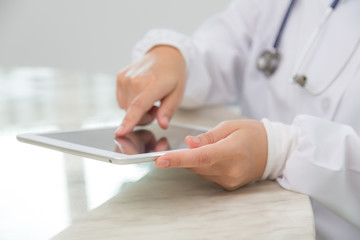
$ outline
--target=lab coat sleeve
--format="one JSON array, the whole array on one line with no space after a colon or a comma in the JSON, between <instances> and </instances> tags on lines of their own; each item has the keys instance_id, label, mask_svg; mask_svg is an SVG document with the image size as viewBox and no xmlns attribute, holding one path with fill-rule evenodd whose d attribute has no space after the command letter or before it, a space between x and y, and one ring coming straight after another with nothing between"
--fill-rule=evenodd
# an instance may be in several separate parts
<instances>
[{"instance_id":1,"label":"lab coat sleeve","mask_svg":"<svg viewBox=\"0 0 360 240\"><path fill-rule=\"evenodd\" d=\"M182 107L196 107L208 104L223 104L236 102L238 99L238 91L246 61L252 40L252 32L257 21L258 9L257 3L253 3L253 1L242 0L232 3L227 10L211 18L199 27L192 37L188 37L184 35L168 29L156 29L151 31L135 46L133 54L134 61L140 57L153 47L157 45L168 45L176 47L182 54L186 62L188 77Z\"/></svg>"},{"instance_id":2,"label":"lab coat sleeve","mask_svg":"<svg viewBox=\"0 0 360 240\"><path fill-rule=\"evenodd\" d=\"M264 119L263 122L268 134L268 162L262 179L275 179L283 188L307 194L356 227L360 228L360 138L354 130L348 126L314 117L301 115L295 118L293 124L289 126Z\"/></svg>"}]
</instances>

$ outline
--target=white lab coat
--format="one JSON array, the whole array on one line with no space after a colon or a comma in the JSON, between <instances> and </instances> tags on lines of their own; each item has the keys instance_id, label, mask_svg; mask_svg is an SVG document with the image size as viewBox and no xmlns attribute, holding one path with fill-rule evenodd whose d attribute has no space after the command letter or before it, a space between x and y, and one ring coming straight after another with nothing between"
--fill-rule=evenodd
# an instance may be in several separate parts
<instances>
[{"instance_id":1,"label":"white lab coat","mask_svg":"<svg viewBox=\"0 0 360 240\"><path fill-rule=\"evenodd\" d=\"M305 0L297 1L291 13L280 41L281 64L275 73L269 79L256 69L256 60L263 50L271 48L290 0L239 0L233 2L227 10L211 18L200 27L191 38L173 31L161 29L151 31L134 49L135 60L155 45L166 44L177 47L183 55L187 63L188 79L183 106L192 107L207 104L232 103L236 102L241 106L243 115L249 118L264 120L268 135L269 145L269 156L264 178L275 178L281 186L287 189L307 194L311 197L315 215L317 239L360 239L360 53L360 49L356 44L360 37L360 0L342 0L323 29L301 72L306 74L308 81L307 85L311 90L321 92L315 96L289 81L302 50L310 35L319 24L320 20L331 0ZM348 64L343 68L349 58Z\"/></svg>"}]
</instances>

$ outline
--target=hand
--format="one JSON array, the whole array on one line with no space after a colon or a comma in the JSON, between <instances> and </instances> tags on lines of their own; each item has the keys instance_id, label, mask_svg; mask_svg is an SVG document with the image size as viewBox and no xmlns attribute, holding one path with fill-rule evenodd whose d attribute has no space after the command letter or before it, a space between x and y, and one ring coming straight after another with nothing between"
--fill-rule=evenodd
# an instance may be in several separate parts
<instances>
[{"instance_id":1,"label":"hand","mask_svg":"<svg viewBox=\"0 0 360 240\"><path fill-rule=\"evenodd\" d=\"M116 146L115 151L119 153L129 154L128 155L163 151L170 150L170 147L167 139L164 137L157 140L156 139L153 133L147 130L136 130L125 136L117 137L114 139Z\"/></svg>"},{"instance_id":2,"label":"hand","mask_svg":"<svg viewBox=\"0 0 360 240\"><path fill-rule=\"evenodd\" d=\"M117 99L119 106L127 111L120 128L114 133L118 136L123 136L131 132L135 125L145 125L157 118L159 125L163 128L167 128L170 120L175 111L178 107L183 97L186 79L186 68L184 59L178 50L169 46L157 46L152 49L139 61L131 65L117 76ZM159 107L153 106L156 101L162 102Z\"/></svg>"},{"instance_id":3,"label":"hand","mask_svg":"<svg viewBox=\"0 0 360 240\"><path fill-rule=\"evenodd\" d=\"M168 153L156 159L156 165L160 168L186 168L190 171L198 174L205 179L209 180L218 184L227 190L234 190L248 183L261 177L264 172L267 160L267 136L266 131L263 125L260 121L250 120L236 120L223 122L212 130L208 132L195 137L188 136L185 140L187 144L191 149L179 152Z\"/></svg>"}]
</instances>

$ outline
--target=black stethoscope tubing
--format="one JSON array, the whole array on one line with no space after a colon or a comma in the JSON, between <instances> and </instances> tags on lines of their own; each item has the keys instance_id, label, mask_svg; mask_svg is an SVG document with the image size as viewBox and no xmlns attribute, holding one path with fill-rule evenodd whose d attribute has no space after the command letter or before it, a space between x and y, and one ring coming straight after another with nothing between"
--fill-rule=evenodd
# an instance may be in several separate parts
<instances>
[{"instance_id":1,"label":"black stethoscope tubing","mask_svg":"<svg viewBox=\"0 0 360 240\"><path fill-rule=\"evenodd\" d=\"M273 45L273 49L278 50L278 48L283 31L288 20L288 18L292 9L293 9L294 3L295 5L296 0L291 0L291 1L288 7L285 15L282 22L279 30L274 43Z\"/></svg>"}]
</instances>

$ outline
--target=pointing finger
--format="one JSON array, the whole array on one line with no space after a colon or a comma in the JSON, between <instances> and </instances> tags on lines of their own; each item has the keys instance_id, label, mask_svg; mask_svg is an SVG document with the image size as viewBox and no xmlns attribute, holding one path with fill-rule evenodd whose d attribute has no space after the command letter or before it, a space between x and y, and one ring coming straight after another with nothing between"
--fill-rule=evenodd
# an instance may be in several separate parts
<instances>
[{"instance_id":1,"label":"pointing finger","mask_svg":"<svg viewBox=\"0 0 360 240\"><path fill-rule=\"evenodd\" d=\"M145 92L136 97L131 103L124 118L120 127L116 130L115 134L118 136L122 136L127 134L130 133L133 129L140 121L146 112L148 112L153 106L153 105L155 101L156 103L157 99L156 93L153 92L155 91L145 91Z\"/></svg>"}]
</instances>

